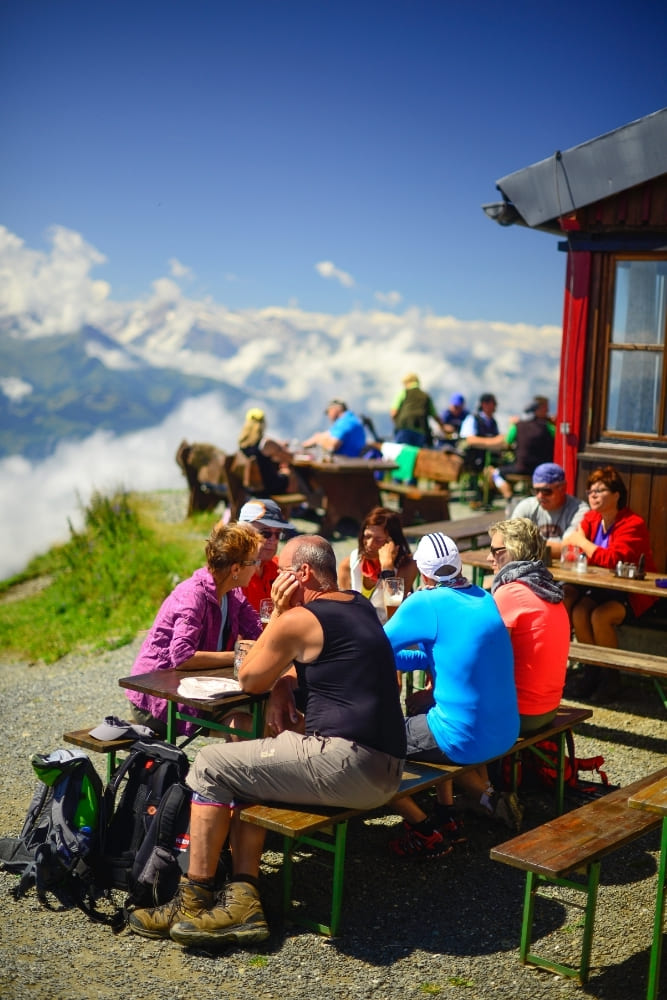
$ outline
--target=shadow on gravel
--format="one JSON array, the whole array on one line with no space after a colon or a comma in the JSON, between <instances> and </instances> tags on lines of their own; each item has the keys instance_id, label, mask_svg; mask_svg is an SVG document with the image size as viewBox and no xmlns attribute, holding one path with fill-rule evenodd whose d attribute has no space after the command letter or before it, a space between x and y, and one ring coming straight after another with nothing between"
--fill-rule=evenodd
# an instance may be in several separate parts
<instances>
[{"instance_id":1,"label":"shadow on gravel","mask_svg":"<svg viewBox=\"0 0 667 1000\"><path fill-rule=\"evenodd\" d=\"M591 722L583 722L577 729L577 733L590 739L613 744L619 744L631 748L645 750L651 753L667 755L667 739L633 732L626 728L616 728ZM664 724L664 716L660 721Z\"/></svg>"}]
</instances>

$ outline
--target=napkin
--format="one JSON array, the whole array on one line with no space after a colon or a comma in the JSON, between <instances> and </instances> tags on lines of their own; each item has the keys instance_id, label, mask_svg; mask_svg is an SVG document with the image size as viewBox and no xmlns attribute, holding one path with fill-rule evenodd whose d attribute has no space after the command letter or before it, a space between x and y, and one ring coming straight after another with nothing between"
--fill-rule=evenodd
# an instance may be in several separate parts
<instances>
[{"instance_id":1,"label":"napkin","mask_svg":"<svg viewBox=\"0 0 667 1000\"><path fill-rule=\"evenodd\" d=\"M177 693L184 697L189 698L203 699L219 697L223 695L237 693L242 690L237 680L232 678L199 677L194 676L185 678L179 683Z\"/></svg>"}]
</instances>

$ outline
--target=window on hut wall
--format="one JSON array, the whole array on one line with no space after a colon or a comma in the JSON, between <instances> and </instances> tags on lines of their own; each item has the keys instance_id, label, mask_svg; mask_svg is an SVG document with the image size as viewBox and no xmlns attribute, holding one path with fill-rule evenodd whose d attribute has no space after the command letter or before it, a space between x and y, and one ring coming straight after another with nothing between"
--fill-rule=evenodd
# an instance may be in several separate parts
<instances>
[{"instance_id":1,"label":"window on hut wall","mask_svg":"<svg viewBox=\"0 0 667 1000\"><path fill-rule=\"evenodd\" d=\"M667 320L667 259L623 259L615 258L611 294L611 319L607 327L606 404L602 433L605 438L623 439L628 437L650 439L650 443L663 442L667 437L667 416L665 400L667 385L666 330Z\"/></svg>"}]
</instances>

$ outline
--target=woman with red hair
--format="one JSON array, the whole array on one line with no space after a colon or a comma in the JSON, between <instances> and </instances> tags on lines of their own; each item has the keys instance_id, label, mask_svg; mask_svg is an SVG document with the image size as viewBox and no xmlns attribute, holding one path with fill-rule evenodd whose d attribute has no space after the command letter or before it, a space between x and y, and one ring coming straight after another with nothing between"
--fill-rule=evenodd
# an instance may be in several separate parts
<instances>
[{"instance_id":1,"label":"woman with red hair","mask_svg":"<svg viewBox=\"0 0 667 1000\"><path fill-rule=\"evenodd\" d=\"M655 571L648 529L644 520L627 506L627 489L617 470L611 465L592 471L587 482L587 495L590 509L584 516L579 527L568 535L567 542L578 546L586 555L589 565L614 569L618 562L637 563L643 555L646 570ZM584 643L617 648L616 626L641 617L657 598L602 588L578 587L570 611L577 640ZM611 700L618 694L619 681L617 671L585 665L572 693L600 702Z\"/></svg>"}]
</instances>

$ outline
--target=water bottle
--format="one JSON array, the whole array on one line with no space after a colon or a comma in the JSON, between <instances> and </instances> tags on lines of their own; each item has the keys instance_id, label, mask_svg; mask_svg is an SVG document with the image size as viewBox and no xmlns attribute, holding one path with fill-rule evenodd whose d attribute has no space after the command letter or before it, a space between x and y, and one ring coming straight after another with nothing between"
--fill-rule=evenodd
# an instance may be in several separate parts
<instances>
[{"instance_id":1,"label":"water bottle","mask_svg":"<svg viewBox=\"0 0 667 1000\"><path fill-rule=\"evenodd\" d=\"M585 573L587 570L587 557L584 551L580 551L577 560L576 564L576 568L577 572L581 573Z\"/></svg>"}]
</instances>

